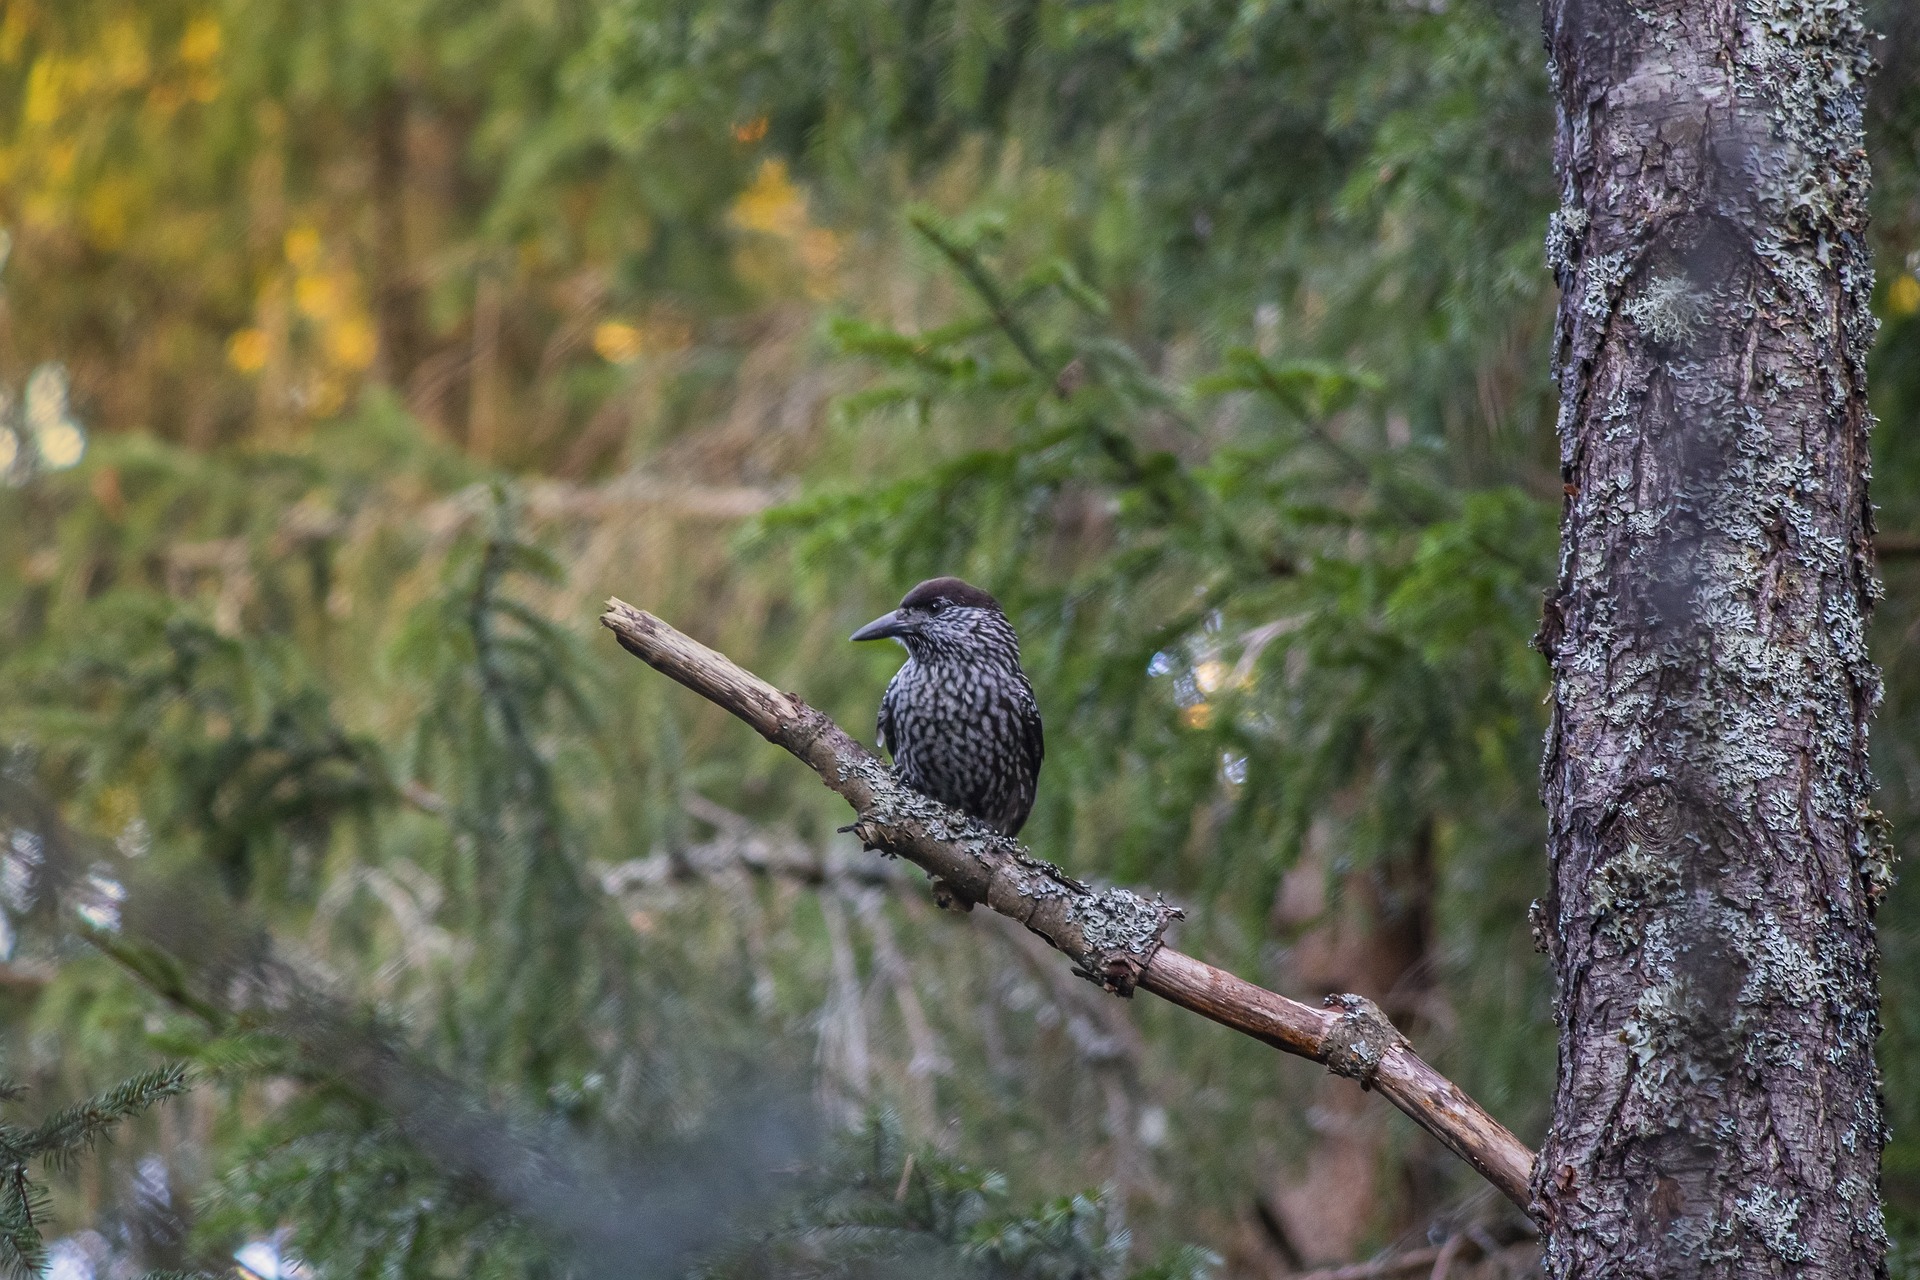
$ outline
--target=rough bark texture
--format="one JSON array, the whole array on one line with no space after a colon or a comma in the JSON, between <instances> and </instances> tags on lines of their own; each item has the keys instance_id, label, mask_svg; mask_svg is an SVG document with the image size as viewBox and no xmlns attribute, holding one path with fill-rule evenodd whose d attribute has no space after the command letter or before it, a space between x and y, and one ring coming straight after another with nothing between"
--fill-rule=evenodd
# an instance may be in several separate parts
<instances>
[{"instance_id":1,"label":"rough bark texture","mask_svg":"<svg viewBox=\"0 0 1920 1280\"><path fill-rule=\"evenodd\" d=\"M909 860L928 873L938 903L966 911L979 903L1020 923L1075 962L1076 971L1118 994L1131 995L1136 987L1289 1053L1307 1057L1381 1094L1524 1208L1534 1156L1509 1131L1421 1058L1373 1002L1353 994L1328 996L1320 1009L1289 999L1163 945L1163 933L1180 912L1157 898L1151 901L1120 887L1097 891L1029 853L1024 846L903 785L888 768L826 716L643 611L613 599L600 620L633 656L727 710L803 762L854 808L859 820L850 828L867 847Z\"/></svg>"},{"instance_id":2,"label":"rough bark texture","mask_svg":"<svg viewBox=\"0 0 1920 1280\"><path fill-rule=\"evenodd\" d=\"M1859 4L1849 0L1546 0L1546 35L1560 111L1556 158L1564 195L1548 232L1548 257L1563 289L1556 351L1565 505L1559 580L1540 636L1555 678L1544 778L1552 875L1544 928L1559 979L1560 1062L1554 1121L1533 1178L1551 1276L1872 1276L1885 1273L1877 1165L1884 1140L1873 1051L1878 1019L1872 911L1889 878L1867 771L1867 723L1879 693L1864 634L1873 593L1864 358L1872 336L1861 119L1868 62Z\"/></svg>"}]
</instances>

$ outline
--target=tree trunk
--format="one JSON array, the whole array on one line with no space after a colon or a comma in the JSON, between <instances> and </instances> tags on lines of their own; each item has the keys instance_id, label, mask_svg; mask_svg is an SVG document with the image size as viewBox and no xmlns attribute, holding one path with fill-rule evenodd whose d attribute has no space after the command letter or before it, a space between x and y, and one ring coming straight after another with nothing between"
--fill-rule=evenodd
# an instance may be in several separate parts
<instances>
[{"instance_id":1,"label":"tree trunk","mask_svg":"<svg viewBox=\"0 0 1920 1280\"><path fill-rule=\"evenodd\" d=\"M1865 361L1872 334L1861 120L1868 62L1858 0L1546 0L1546 33L1560 115L1556 158L1563 196L1548 233L1548 257L1563 290L1555 352L1565 499L1559 579L1540 637L1555 679L1544 774L1552 879L1543 922L1559 980L1560 1060L1554 1116L1533 1183L1553 1276L1882 1276L1885 1247L1877 1179L1883 1132L1873 1049L1879 1023L1872 912L1890 874L1867 773L1867 723L1879 691L1864 632L1873 593Z\"/></svg>"}]
</instances>

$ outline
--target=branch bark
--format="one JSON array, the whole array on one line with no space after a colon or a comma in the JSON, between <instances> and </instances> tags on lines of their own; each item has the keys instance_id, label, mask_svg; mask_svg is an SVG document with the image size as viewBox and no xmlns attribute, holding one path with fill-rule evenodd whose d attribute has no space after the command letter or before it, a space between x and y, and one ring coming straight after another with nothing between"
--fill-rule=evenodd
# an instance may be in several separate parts
<instances>
[{"instance_id":1,"label":"branch bark","mask_svg":"<svg viewBox=\"0 0 1920 1280\"><path fill-rule=\"evenodd\" d=\"M1355 995L1331 996L1323 1009L1282 997L1164 945L1164 933L1181 912L1169 904L1118 888L1097 891L1022 847L897 782L890 769L825 715L686 636L655 616L615 599L600 619L631 654L724 709L805 763L856 810L854 832L867 847L910 860L929 875L937 902L963 911L982 903L1024 925L1074 962L1077 972L1124 996L1139 988L1288 1053L1312 1059L1377 1090L1526 1211L1534 1156L1515 1136L1421 1058L1371 1002Z\"/></svg>"}]
</instances>

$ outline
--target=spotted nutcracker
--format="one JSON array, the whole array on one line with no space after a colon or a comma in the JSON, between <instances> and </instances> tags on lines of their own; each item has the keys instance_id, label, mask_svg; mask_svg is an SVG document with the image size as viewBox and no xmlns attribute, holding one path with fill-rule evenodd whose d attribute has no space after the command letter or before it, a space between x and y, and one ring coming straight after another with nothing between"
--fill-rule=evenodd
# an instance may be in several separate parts
<instances>
[{"instance_id":1,"label":"spotted nutcracker","mask_svg":"<svg viewBox=\"0 0 1920 1280\"><path fill-rule=\"evenodd\" d=\"M886 688L878 716L879 743L892 755L897 773L908 786L956 808L1009 835L1017 834L1031 811L1043 755L1042 724L1033 690L1020 665L1018 637L997 601L986 592L952 576L923 581L906 595L898 608L854 632L852 641L898 638L910 655Z\"/></svg>"}]
</instances>

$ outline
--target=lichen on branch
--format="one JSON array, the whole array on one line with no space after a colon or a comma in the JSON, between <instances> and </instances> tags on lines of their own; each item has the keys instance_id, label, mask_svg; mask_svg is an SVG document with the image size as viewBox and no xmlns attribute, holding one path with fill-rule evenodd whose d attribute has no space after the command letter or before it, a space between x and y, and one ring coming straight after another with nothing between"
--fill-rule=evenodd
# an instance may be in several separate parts
<instances>
[{"instance_id":1,"label":"lichen on branch","mask_svg":"<svg viewBox=\"0 0 1920 1280\"><path fill-rule=\"evenodd\" d=\"M969 910L978 903L1017 921L1073 961L1077 972L1122 997L1140 988L1283 1051L1316 1060L1377 1090L1528 1212L1533 1155L1514 1135L1429 1065L1371 1004L1354 995L1331 998L1339 1014L1273 993L1164 945L1165 932L1182 913L1166 901L1122 888L1095 889L1005 837L901 783L888 767L828 717L639 608L611 599L600 619L628 652L739 718L806 764L854 808L857 818L850 828L866 847L909 860L927 873L940 905Z\"/></svg>"}]
</instances>

